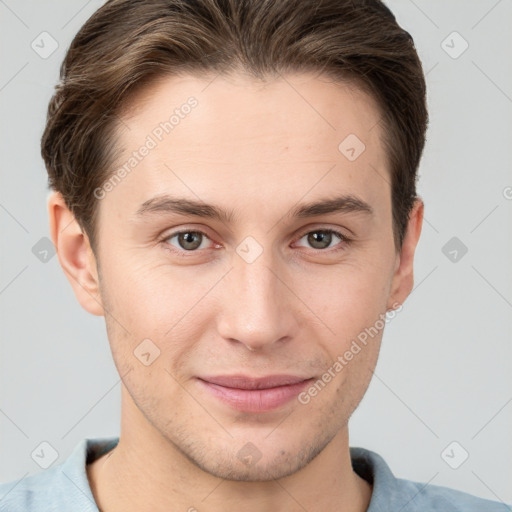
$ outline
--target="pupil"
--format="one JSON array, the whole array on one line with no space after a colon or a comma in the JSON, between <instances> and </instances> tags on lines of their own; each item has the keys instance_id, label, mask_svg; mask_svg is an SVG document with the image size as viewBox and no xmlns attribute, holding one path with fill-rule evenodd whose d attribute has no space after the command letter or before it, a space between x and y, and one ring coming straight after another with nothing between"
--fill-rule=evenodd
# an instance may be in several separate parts
<instances>
[{"instance_id":1,"label":"pupil","mask_svg":"<svg viewBox=\"0 0 512 512\"><path fill-rule=\"evenodd\" d=\"M181 238L180 244L184 249L192 250L190 249L196 249L200 244L200 240L197 244L199 237L199 233L189 232L185 233L180 234ZM195 242L194 240L195 237Z\"/></svg>"},{"instance_id":2,"label":"pupil","mask_svg":"<svg viewBox=\"0 0 512 512\"><path fill-rule=\"evenodd\" d=\"M309 242L313 247L318 248L324 248L330 245L331 239L332 234L327 232L315 232L309 236ZM320 247L315 247L315 246L319 241L320 243Z\"/></svg>"}]
</instances>

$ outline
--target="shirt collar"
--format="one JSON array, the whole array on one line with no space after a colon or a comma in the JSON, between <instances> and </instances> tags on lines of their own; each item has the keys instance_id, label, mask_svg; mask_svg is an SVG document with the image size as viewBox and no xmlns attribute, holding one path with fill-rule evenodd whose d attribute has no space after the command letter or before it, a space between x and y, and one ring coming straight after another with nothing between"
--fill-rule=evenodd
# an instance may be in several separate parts
<instances>
[{"instance_id":1,"label":"shirt collar","mask_svg":"<svg viewBox=\"0 0 512 512\"><path fill-rule=\"evenodd\" d=\"M398 491L396 478L383 458L375 452L359 447L350 447L350 453L353 469L359 476L369 482L373 486L371 498L367 512L380 512L392 509L397 506L404 507L413 497L408 498ZM87 498L91 505L86 512L99 512L87 478L86 465L95 460L105 453L113 449L118 443L120 437L105 437L103 438L86 438L78 443L69 457L62 465L62 471L65 477L71 481L77 490Z\"/></svg>"}]
</instances>

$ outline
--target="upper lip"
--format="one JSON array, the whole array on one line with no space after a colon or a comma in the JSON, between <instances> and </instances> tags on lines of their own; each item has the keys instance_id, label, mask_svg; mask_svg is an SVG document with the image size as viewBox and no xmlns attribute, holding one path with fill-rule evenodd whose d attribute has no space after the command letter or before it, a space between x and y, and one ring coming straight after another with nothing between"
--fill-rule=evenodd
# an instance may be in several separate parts
<instances>
[{"instance_id":1,"label":"upper lip","mask_svg":"<svg viewBox=\"0 0 512 512\"><path fill-rule=\"evenodd\" d=\"M296 376L292 375L270 375L256 378L243 375L230 375L210 376L200 377L201 380L218 385L231 388L252 390L259 389L266 389L281 386L295 384L309 379L309 377Z\"/></svg>"}]
</instances>

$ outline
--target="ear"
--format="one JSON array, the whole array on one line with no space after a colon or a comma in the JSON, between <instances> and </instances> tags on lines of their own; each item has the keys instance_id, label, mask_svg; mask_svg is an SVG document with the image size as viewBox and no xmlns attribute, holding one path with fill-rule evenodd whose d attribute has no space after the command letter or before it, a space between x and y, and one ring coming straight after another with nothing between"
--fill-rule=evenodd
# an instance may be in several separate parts
<instances>
[{"instance_id":1,"label":"ear","mask_svg":"<svg viewBox=\"0 0 512 512\"><path fill-rule=\"evenodd\" d=\"M56 248L58 258L61 266L72 287L76 297L83 308L93 315L103 316L104 312L100 292L96 259L90 245L87 235L83 233L73 214L68 208L60 192L52 192L47 199L51 238Z\"/></svg>"},{"instance_id":2,"label":"ear","mask_svg":"<svg viewBox=\"0 0 512 512\"><path fill-rule=\"evenodd\" d=\"M391 292L388 301L387 309L397 309L397 307L393 308L393 304L403 304L413 288L414 283L413 268L415 251L421 232L423 222L424 204L421 198L418 197L410 214L406 232L400 253L396 255L396 264L391 286Z\"/></svg>"}]
</instances>

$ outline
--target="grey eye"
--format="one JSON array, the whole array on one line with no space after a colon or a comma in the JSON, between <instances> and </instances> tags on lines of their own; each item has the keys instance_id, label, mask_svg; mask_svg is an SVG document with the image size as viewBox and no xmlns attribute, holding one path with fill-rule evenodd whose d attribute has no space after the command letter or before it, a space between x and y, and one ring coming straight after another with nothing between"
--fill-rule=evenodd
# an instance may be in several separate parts
<instances>
[{"instance_id":1,"label":"grey eye","mask_svg":"<svg viewBox=\"0 0 512 512\"><path fill-rule=\"evenodd\" d=\"M344 240L342 236L335 231L325 230L316 230L305 234L301 239L307 239L307 243L314 249L318 249L320 250L325 249L331 247L331 242L335 242L337 237L340 241Z\"/></svg>"},{"instance_id":2,"label":"grey eye","mask_svg":"<svg viewBox=\"0 0 512 512\"><path fill-rule=\"evenodd\" d=\"M176 233L168 237L169 243L175 247L187 251L193 251L201 247L202 243L206 237L206 235L199 231L185 231ZM178 245L172 242L173 238L177 240Z\"/></svg>"}]
</instances>

